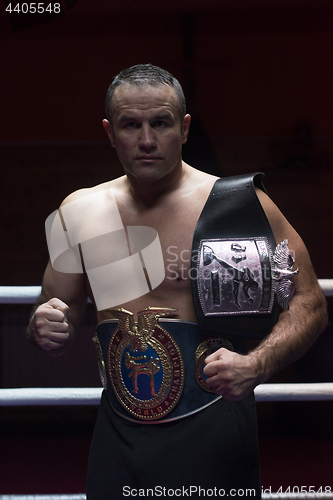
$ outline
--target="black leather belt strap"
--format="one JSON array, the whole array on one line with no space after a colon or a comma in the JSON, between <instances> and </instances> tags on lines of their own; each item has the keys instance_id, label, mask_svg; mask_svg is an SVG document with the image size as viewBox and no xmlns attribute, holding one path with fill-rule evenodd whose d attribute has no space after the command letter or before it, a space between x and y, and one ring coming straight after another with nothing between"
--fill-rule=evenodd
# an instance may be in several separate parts
<instances>
[{"instance_id":1,"label":"black leather belt strap","mask_svg":"<svg viewBox=\"0 0 333 500\"><path fill-rule=\"evenodd\" d=\"M198 259L198 251L201 241L206 239L245 238L266 237L273 252L276 246L273 233L267 218L255 192L255 186L265 191L261 181L264 173L256 173L244 175L218 179L214 185L198 221L193 238L192 255L192 268L196 267ZM193 300L199 326L203 333L209 330L219 335L219 331L223 330L223 335L230 339L239 338L251 340L260 340L268 334L277 320L279 312L279 307L275 299L272 313L268 314L239 315L235 316L205 316L201 307L198 291L197 279L191 280Z\"/></svg>"}]
</instances>

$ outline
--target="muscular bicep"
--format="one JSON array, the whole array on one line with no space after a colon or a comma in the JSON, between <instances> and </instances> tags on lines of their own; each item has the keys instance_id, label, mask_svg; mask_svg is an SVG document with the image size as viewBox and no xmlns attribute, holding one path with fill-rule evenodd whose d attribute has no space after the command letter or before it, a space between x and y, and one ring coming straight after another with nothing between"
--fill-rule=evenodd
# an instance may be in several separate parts
<instances>
[{"instance_id":1,"label":"muscular bicep","mask_svg":"<svg viewBox=\"0 0 333 500\"><path fill-rule=\"evenodd\" d=\"M296 292L307 292L316 291L312 288L319 289L319 285L312 266L309 254L303 241L296 231L287 220L278 208L268 196L263 191L259 190L256 190L258 198L264 210L270 224L277 244L286 239L288 240L288 246L295 260L294 269L299 268L299 274L293 278Z\"/></svg>"},{"instance_id":2,"label":"muscular bicep","mask_svg":"<svg viewBox=\"0 0 333 500\"><path fill-rule=\"evenodd\" d=\"M256 384L264 382L275 373L302 356L313 344L319 335L327 327L327 315L325 299L321 291L306 248L301 238L275 205L263 192L257 191L258 196L273 231L277 244L286 239L290 250L293 254L295 259L294 269L299 268L299 274L291 279L295 285L295 292L289 304L289 309L283 310L271 333L249 355L258 370Z\"/></svg>"},{"instance_id":3,"label":"muscular bicep","mask_svg":"<svg viewBox=\"0 0 333 500\"><path fill-rule=\"evenodd\" d=\"M44 274L41 295L39 301L41 303L46 302L52 298L57 298L59 299L69 306L68 319L76 331L80 323L85 307L87 300L87 296L85 284L85 274L61 273L54 270L50 262L49 262Z\"/></svg>"}]
</instances>

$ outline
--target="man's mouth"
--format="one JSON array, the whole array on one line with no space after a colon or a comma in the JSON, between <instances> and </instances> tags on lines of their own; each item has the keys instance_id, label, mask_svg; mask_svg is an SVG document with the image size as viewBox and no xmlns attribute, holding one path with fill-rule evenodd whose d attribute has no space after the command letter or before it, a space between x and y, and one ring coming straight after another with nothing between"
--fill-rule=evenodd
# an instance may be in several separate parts
<instances>
[{"instance_id":1,"label":"man's mouth","mask_svg":"<svg viewBox=\"0 0 333 500\"><path fill-rule=\"evenodd\" d=\"M138 157L137 158L137 159L142 160L154 160L159 159L161 158L155 155L142 155Z\"/></svg>"},{"instance_id":2,"label":"man's mouth","mask_svg":"<svg viewBox=\"0 0 333 500\"><path fill-rule=\"evenodd\" d=\"M137 161L138 161L143 165L152 165L156 163L157 161L161 160L161 157L154 155L142 155L137 157Z\"/></svg>"}]
</instances>

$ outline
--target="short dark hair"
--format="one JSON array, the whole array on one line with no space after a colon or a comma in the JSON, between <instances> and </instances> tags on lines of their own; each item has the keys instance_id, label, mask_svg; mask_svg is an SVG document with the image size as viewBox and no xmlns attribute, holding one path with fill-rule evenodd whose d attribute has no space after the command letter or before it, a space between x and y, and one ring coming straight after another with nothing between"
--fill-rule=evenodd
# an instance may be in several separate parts
<instances>
[{"instance_id":1,"label":"short dark hair","mask_svg":"<svg viewBox=\"0 0 333 500\"><path fill-rule=\"evenodd\" d=\"M108 89L105 104L105 108L106 116L110 123L112 119L112 99L116 88L123 84L142 86L147 85L155 86L160 85L167 85L175 89L179 102L179 114L181 123L186 113L186 103L183 90L178 80L169 72L157 66L150 64L139 64L123 70L115 77Z\"/></svg>"}]
</instances>

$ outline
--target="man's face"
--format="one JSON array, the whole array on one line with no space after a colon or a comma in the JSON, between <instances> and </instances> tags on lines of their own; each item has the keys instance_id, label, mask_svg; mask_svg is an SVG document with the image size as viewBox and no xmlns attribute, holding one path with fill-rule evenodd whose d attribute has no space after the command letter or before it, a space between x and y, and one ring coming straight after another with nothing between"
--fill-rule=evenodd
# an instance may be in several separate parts
<instances>
[{"instance_id":1,"label":"man's face","mask_svg":"<svg viewBox=\"0 0 333 500\"><path fill-rule=\"evenodd\" d=\"M165 85L151 86L132 86L123 84L116 88L112 102L112 125L106 119L102 122L112 144L116 149L118 157L124 168L125 172L129 177L138 181L157 181L181 168L181 154L182 144L186 142L190 123L190 115L186 116L181 124L179 114L178 98L174 88Z\"/></svg>"}]
</instances>

